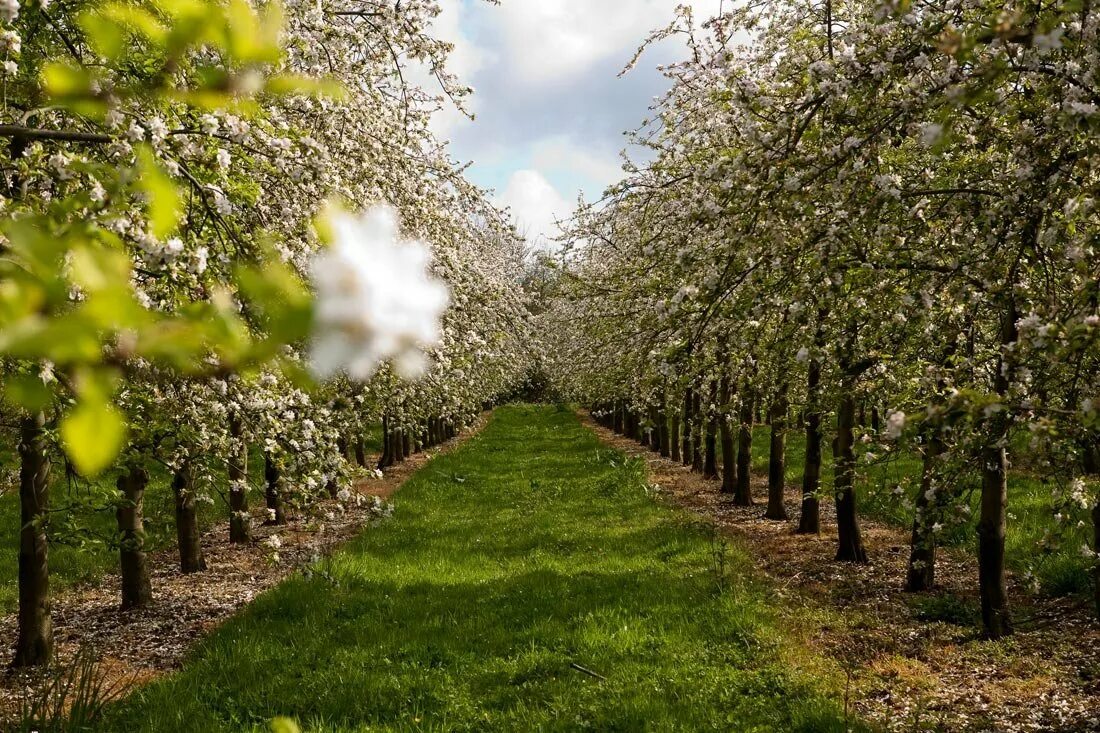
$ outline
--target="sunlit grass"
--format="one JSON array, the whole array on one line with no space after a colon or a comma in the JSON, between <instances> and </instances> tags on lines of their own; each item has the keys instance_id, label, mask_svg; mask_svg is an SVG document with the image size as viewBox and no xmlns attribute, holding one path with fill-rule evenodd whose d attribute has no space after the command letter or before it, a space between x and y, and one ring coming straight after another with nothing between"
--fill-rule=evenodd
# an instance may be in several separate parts
<instances>
[{"instance_id":1,"label":"sunlit grass","mask_svg":"<svg viewBox=\"0 0 1100 733\"><path fill-rule=\"evenodd\" d=\"M738 551L725 548L685 515L656 503L647 495L641 465L605 447L564 407L510 407L499 410L485 430L459 450L430 463L401 490L394 518L367 532L330 560L270 591L200 646L182 672L142 689L113 711L103 730L195 732L261 730L273 715L291 715L309 731L655 730L824 731L845 729L826 680L807 680L785 662L805 651L791 650L776 625L765 591L741 575L751 563ZM720 578L714 567L715 548L727 553L731 576Z\"/></svg>"}]
</instances>

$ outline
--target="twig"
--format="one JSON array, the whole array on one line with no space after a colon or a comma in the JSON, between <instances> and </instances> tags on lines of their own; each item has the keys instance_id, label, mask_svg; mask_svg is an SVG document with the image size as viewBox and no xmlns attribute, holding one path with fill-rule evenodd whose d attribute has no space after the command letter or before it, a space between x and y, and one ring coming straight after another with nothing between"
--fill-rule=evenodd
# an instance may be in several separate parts
<instances>
[{"instance_id":1,"label":"twig","mask_svg":"<svg viewBox=\"0 0 1100 733\"><path fill-rule=\"evenodd\" d=\"M601 681L606 681L607 678L592 670L586 668L574 662L570 662L570 667L575 670Z\"/></svg>"}]
</instances>

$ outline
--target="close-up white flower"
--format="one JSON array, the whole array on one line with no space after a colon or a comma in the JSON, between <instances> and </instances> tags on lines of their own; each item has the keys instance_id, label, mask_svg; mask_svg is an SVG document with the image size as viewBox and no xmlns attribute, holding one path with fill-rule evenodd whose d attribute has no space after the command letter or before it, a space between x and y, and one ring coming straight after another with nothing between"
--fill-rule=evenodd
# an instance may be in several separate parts
<instances>
[{"instance_id":1,"label":"close-up white flower","mask_svg":"<svg viewBox=\"0 0 1100 733\"><path fill-rule=\"evenodd\" d=\"M409 378L421 375L428 365L424 352L440 343L442 315L450 299L446 285L430 273L431 252L426 243L401 239L397 212L390 206L374 206L358 216L342 212L333 213L327 223L332 232L332 242L312 259L311 278L317 296L314 331L310 355L311 368L321 377L330 377L342 371L359 380L369 378L383 361L392 359L400 374Z\"/></svg>"}]
</instances>

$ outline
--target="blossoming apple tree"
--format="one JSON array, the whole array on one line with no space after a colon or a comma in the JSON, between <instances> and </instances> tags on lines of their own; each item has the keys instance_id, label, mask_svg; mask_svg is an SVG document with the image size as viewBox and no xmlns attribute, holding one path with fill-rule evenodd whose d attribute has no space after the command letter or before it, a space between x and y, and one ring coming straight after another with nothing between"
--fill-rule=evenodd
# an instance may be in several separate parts
<instances>
[{"instance_id":1,"label":"blossoming apple tree","mask_svg":"<svg viewBox=\"0 0 1100 733\"><path fill-rule=\"evenodd\" d=\"M838 561L865 561L855 486L858 474L912 449L924 461L921 475L897 488L915 516L907 587L917 592L933 585L937 537L948 524L970 522L970 493L976 493L982 620L992 637L1011 631L1005 580L1007 475L1014 444L1030 443L1028 467L1067 487L1057 499L1050 542L1083 542L1084 511L1098 524L1096 370L1100 334L1095 243L1096 13L1071 3L1016 10L982 2L826 4L769 4L738 9L697 28L687 9L654 39L678 33L688 38L689 60L668 68L672 89L637 136L654 158L610 190L604 201L580 211L572 224L573 249L547 329L559 339L554 369L563 388L594 405L609 423L715 477L721 452L724 491L749 504L750 429L757 413L769 414L772 433L769 517L782 520L783 435L793 405L807 440L799 531L818 532L823 445L831 437ZM1100 536L1080 549L1096 573Z\"/></svg>"}]
</instances>

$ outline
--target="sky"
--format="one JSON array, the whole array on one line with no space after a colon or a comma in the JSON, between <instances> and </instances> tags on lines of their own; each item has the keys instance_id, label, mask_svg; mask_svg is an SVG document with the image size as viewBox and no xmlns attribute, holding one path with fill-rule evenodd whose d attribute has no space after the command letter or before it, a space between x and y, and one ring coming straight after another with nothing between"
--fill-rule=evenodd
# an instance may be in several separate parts
<instances>
[{"instance_id":1,"label":"sky","mask_svg":"<svg viewBox=\"0 0 1100 733\"><path fill-rule=\"evenodd\" d=\"M666 91L669 84L656 67L684 56L683 42L671 39L648 51L637 68L620 78L619 74L649 33L673 20L675 7L685 0L502 0L499 6L480 0L440 0L445 12L436 20L435 35L455 44L450 69L476 90L469 109L477 116L472 122L452 107L439 114L435 124L437 134L450 141L451 154L461 162L473 162L467 174L475 183L493 190L496 203L510 208L518 226L532 244L548 249L557 230L553 220L570 216L581 193L588 200L598 199L605 187L621 178L621 152L628 142L623 132L636 128L647 116L652 101ZM692 0L697 22L717 13L721 0Z\"/></svg>"}]
</instances>

